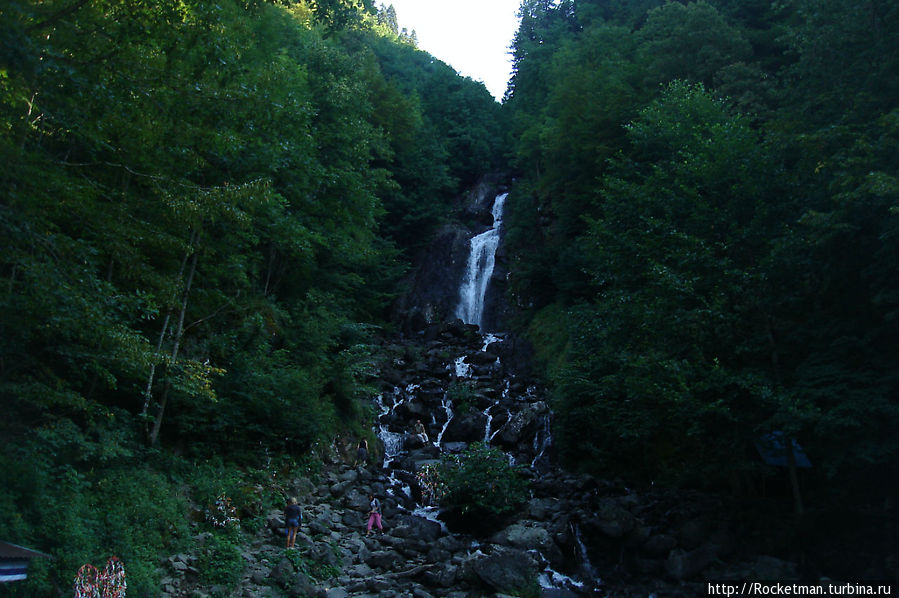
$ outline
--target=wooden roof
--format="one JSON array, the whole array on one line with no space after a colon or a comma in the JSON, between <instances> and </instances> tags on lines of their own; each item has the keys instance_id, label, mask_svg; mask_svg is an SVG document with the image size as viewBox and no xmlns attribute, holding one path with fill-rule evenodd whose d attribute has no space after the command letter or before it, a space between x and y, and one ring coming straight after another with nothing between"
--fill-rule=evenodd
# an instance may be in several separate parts
<instances>
[{"instance_id":1,"label":"wooden roof","mask_svg":"<svg viewBox=\"0 0 899 598\"><path fill-rule=\"evenodd\" d=\"M0 559L21 559L44 558L51 558L50 555L37 551L25 548L24 547L9 543L0 541Z\"/></svg>"}]
</instances>

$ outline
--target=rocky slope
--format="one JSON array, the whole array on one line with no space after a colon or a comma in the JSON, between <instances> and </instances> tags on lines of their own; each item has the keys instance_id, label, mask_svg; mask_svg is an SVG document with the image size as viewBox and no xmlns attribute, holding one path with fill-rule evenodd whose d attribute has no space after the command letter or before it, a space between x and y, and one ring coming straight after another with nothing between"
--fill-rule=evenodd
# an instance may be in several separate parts
<instances>
[{"instance_id":1,"label":"rocky slope","mask_svg":"<svg viewBox=\"0 0 899 598\"><path fill-rule=\"evenodd\" d=\"M413 339L399 339L387 348L392 356L381 373L382 392L375 399L383 447L373 447L377 462L353 468L350 446L325 470L317 483L301 478L291 480L284 491L299 497L305 512L297 549L285 551L281 510L267 513L267 524L242 549L247 571L234 591L197 586L192 555L171 557L165 596L317 596L454 597L514 595L555 597L593 595L614 597L703 595L705 579L787 579L796 577L795 565L770 557L751 557L742 552L731 508L715 496L659 490L636 492L618 483L569 474L551 463L550 413L540 390L512 367L517 350L513 341L481 336L470 327L458 322L429 326ZM507 452L516 463L525 465L531 499L512 519L487 523L477 536L449 531L432 509L423 508L415 472L444 452L461 451L468 443L485 440ZM365 536L368 492L380 497L384 508L385 533ZM430 440L425 444L410 434L416 419L425 423ZM453 399L447 388L466 388Z\"/></svg>"}]
</instances>

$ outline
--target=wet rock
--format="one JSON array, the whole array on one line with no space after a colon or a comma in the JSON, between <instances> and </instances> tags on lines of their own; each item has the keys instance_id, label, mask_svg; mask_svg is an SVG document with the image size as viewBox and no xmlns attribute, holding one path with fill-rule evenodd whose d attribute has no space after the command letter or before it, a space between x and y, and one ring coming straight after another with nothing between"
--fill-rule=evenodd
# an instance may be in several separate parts
<instances>
[{"instance_id":1,"label":"wet rock","mask_svg":"<svg viewBox=\"0 0 899 598\"><path fill-rule=\"evenodd\" d=\"M652 534L652 528L649 526L637 524L626 536L624 546L629 549L637 549L643 546L648 541Z\"/></svg>"},{"instance_id":2,"label":"wet rock","mask_svg":"<svg viewBox=\"0 0 899 598\"><path fill-rule=\"evenodd\" d=\"M487 417L481 412L471 409L462 414L457 414L449 424L442 438L447 441L468 442L474 442L483 440L485 433Z\"/></svg>"},{"instance_id":3,"label":"wet rock","mask_svg":"<svg viewBox=\"0 0 899 598\"><path fill-rule=\"evenodd\" d=\"M513 447L526 440L529 444L533 440L537 427L537 423L540 416L546 413L548 409L545 403L539 402L527 405L511 415L508 421L502 428L495 438L502 446Z\"/></svg>"}]
</instances>

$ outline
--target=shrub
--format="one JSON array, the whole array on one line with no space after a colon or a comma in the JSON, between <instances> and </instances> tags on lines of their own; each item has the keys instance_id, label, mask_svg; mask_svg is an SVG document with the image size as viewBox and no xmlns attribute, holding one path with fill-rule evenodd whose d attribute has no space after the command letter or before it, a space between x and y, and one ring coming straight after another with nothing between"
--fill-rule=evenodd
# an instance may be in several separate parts
<instances>
[{"instance_id":1,"label":"shrub","mask_svg":"<svg viewBox=\"0 0 899 598\"><path fill-rule=\"evenodd\" d=\"M246 564L238 548L238 536L235 529L228 529L211 534L206 541L200 554L197 563L200 581L205 585L222 585L228 588L233 588L240 579Z\"/></svg>"},{"instance_id":2,"label":"shrub","mask_svg":"<svg viewBox=\"0 0 899 598\"><path fill-rule=\"evenodd\" d=\"M446 490L440 500L441 506L453 513L464 528L469 523L481 524L476 529L483 530L482 521L500 522L502 518L518 509L528 499L526 481L519 474L520 468L510 465L508 457L501 451L481 443L474 443L461 454L445 457L440 466L440 480Z\"/></svg>"}]
</instances>

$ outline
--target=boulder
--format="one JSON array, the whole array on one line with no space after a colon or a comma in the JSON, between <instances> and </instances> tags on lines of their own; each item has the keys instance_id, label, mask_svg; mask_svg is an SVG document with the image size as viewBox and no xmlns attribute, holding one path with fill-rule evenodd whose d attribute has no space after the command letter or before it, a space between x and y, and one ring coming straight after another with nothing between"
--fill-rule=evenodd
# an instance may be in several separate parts
<instances>
[{"instance_id":1,"label":"boulder","mask_svg":"<svg viewBox=\"0 0 899 598\"><path fill-rule=\"evenodd\" d=\"M596 511L595 517L586 522L586 527L592 530L596 530L604 536L615 539L621 538L633 529L635 524L635 518L630 512L618 505L614 499L607 498L601 500Z\"/></svg>"},{"instance_id":2,"label":"boulder","mask_svg":"<svg viewBox=\"0 0 899 598\"><path fill-rule=\"evenodd\" d=\"M503 550L488 556L476 558L472 564L473 571L486 586L497 592L519 594L533 582L536 572L527 553L519 550Z\"/></svg>"},{"instance_id":3,"label":"boulder","mask_svg":"<svg viewBox=\"0 0 899 598\"><path fill-rule=\"evenodd\" d=\"M483 440L485 434L487 417L482 412L472 409L470 409L463 414L456 414L447 427L442 439L448 441L474 442Z\"/></svg>"},{"instance_id":4,"label":"boulder","mask_svg":"<svg viewBox=\"0 0 899 598\"><path fill-rule=\"evenodd\" d=\"M544 402L537 402L529 404L512 414L495 438L497 442L504 446L509 447L515 446L522 442L531 443L536 432L539 417L547 412L548 408Z\"/></svg>"},{"instance_id":5,"label":"boulder","mask_svg":"<svg viewBox=\"0 0 899 598\"><path fill-rule=\"evenodd\" d=\"M366 564L372 568L384 570L391 570L399 563L404 562L404 560L399 553L393 550L382 550L378 551L372 552L366 561Z\"/></svg>"},{"instance_id":6,"label":"boulder","mask_svg":"<svg viewBox=\"0 0 899 598\"><path fill-rule=\"evenodd\" d=\"M688 579L698 574L714 561L718 554L719 550L719 546L709 543L691 551L680 549L672 550L665 562L665 571L671 577L677 580L683 580Z\"/></svg>"},{"instance_id":7,"label":"boulder","mask_svg":"<svg viewBox=\"0 0 899 598\"><path fill-rule=\"evenodd\" d=\"M475 353L465 356L465 362L476 366L491 365L495 363L498 358L495 354L485 351L479 351Z\"/></svg>"},{"instance_id":8,"label":"boulder","mask_svg":"<svg viewBox=\"0 0 899 598\"><path fill-rule=\"evenodd\" d=\"M317 595L317 589L308 577L303 573L298 573L294 575L291 583L288 588L288 595L292 598L303 598Z\"/></svg>"},{"instance_id":9,"label":"boulder","mask_svg":"<svg viewBox=\"0 0 899 598\"><path fill-rule=\"evenodd\" d=\"M543 527L525 525L520 523L516 523L494 535L491 539L492 542L502 545L526 551L535 550L555 566L561 565L563 558L562 552L553 539L550 533Z\"/></svg>"},{"instance_id":10,"label":"boulder","mask_svg":"<svg viewBox=\"0 0 899 598\"><path fill-rule=\"evenodd\" d=\"M404 515L397 518L396 524L391 531L392 535L401 538L411 538L421 540L428 542L433 542L440 538L443 534L440 524L434 521L414 516Z\"/></svg>"},{"instance_id":11,"label":"boulder","mask_svg":"<svg viewBox=\"0 0 899 598\"><path fill-rule=\"evenodd\" d=\"M428 570L423 574L422 579L428 586L442 588L451 588L455 586L459 578L459 568L451 564L445 564L437 568Z\"/></svg>"},{"instance_id":12,"label":"boulder","mask_svg":"<svg viewBox=\"0 0 899 598\"><path fill-rule=\"evenodd\" d=\"M292 563L286 558L282 558L276 566L271 571L266 578L268 583L277 587L286 588L292 583L296 572Z\"/></svg>"}]
</instances>

